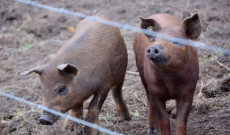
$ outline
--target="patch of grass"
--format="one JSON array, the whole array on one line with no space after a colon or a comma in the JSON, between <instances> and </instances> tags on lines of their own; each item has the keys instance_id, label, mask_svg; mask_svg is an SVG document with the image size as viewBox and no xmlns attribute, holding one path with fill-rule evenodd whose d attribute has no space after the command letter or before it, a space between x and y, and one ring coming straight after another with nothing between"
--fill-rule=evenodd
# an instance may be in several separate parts
<instances>
[{"instance_id":1,"label":"patch of grass","mask_svg":"<svg viewBox=\"0 0 230 135\"><path fill-rule=\"evenodd\" d=\"M39 133L40 127L40 125L37 125L33 127L33 131L37 133Z\"/></svg>"},{"instance_id":2,"label":"patch of grass","mask_svg":"<svg viewBox=\"0 0 230 135\"><path fill-rule=\"evenodd\" d=\"M23 120L24 122L28 122L28 120L32 120L32 118L33 120L32 115L28 116L26 116L26 112L22 111L19 111L14 113L14 118L17 120Z\"/></svg>"},{"instance_id":3,"label":"patch of grass","mask_svg":"<svg viewBox=\"0 0 230 135\"><path fill-rule=\"evenodd\" d=\"M24 119L25 117L25 113L21 111L19 112L14 113L14 118L18 120L20 119Z\"/></svg>"},{"instance_id":4,"label":"patch of grass","mask_svg":"<svg viewBox=\"0 0 230 135\"><path fill-rule=\"evenodd\" d=\"M225 33L224 30L220 29L221 28L212 27L212 32L215 33L220 34L224 34Z\"/></svg>"},{"instance_id":5,"label":"patch of grass","mask_svg":"<svg viewBox=\"0 0 230 135\"><path fill-rule=\"evenodd\" d=\"M138 111L137 110L134 112L130 114L133 115L135 117L139 117L140 115Z\"/></svg>"},{"instance_id":6,"label":"patch of grass","mask_svg":"<svg viewBox=\"0 0 230 135\"><path fill-rule=\"evenodd\" d=\"M29 120L33 120L34 118L31 114L28 118Z\"/></svg>"},{"instance_id":7,"label":"patch of grass","mask_svg":"<svg viewBox=\"0 0 230 135\"><path fill-rule=\"evenodd\" d=\"M218 107L213 105L211 106L210 107L211 112L212 110L216 110L220 108L221 107Z\"/></svg>"},{"instance_id":8,"label":"patch of grass","mask_svg":"<svg viewBox=\"0 0 230 135\"><path fill-rule=\"evenodd\" d=\"M13 48L12 51L23 51L31 47L35 44L35 40L31 39L27 40L23 42L23 41L19 43L22 45L18 48Z\"/></svg>"},{"instance_id":9,"label":"patch of grass","mask_svg":"<svg viewBox=\"0 0 230 135\"><path fill-rule=\"evenodd\" d=\"M2 92L9 93L10 91L10 89L6 88L7 89L2 89L0 88L1 93Z\"/></svg>"},{"instance_id":10,"label":"patch of grass","mask_svg":"<svg viewBox=\"0 0 230 135\"><path fill-rule=\"evenodd\" d=\"M222 100L226 101L230 101L230 96L225 96L227 97L223 97Z\"/></svg>"},{"instance_id":11,"label":"patch of grass","mask_svg":"<svg viewBox=\"0 0 230 135\"><path fill-rule=\"evenodd\" d=\"M228 69L227 71L226 69L224 72L223 70L223 75L228 75L229 73Z\"/></svg>"},{"instance_id":12,"label":"patch of grass","mask_svg":"<svg viewBox=\"0 0 230 135\"><path fill-rule=\"evenodd\" d=\"M218 58L218 55L213 55L210 57L200 57L198 58L200 63L206 63L210 61L212 61Z\"/></svg>"},{"instance_id":13,"label":"patch of grass","mask_svg":"<svg viewBox=\"0 0 230 135\"><path fill-rule=\"evenodd\" d=\"M108 115L105 117L108 121L112 121L115 120L115 116L113 115Z\"/></svg>"},{"instance_id":14,"label":"patch of grass","mask_svg":"<svg viewBox=\"0 0 230 135\"><path fill-rule=\"evenodd\" d=\"M1 89L0 87L0 91L5 93L9 93L9 89L8 88L4 89ZM1 94L0 97L3 97Z\"/></svg>"},{"instance_id":15,"label":"patch of grass","mask_svg":"<svg viewBox=\"0 0 230 135\"><path fill-rule=\"evenodd\" d=\"M108 121L112 121L115 120L115 116L113 115L106 115L105 117Z\"/></svg>"},{"instance_id":16,"label":"patch of grass","mask_svg":"<svg viewBox=\"0 0 230 135\"><path fill-rule=\"evenodd\" d=\"M116 119L114 115L110 115L102 116L104 115L99 115L99 120L113 121Z\"/></svg>"},{"instance_id":17,"label":"patch of grass","mask_svg":"<svg viewBox=\"0 0 230 135\"><path fill-rule=\"evenodd\" d=\"M224 107L224 105L220 104L219 105L217 104L213 105L211 105L210 108L211 111L216 110L218 110Z\"/></svg>"}]
</instances>

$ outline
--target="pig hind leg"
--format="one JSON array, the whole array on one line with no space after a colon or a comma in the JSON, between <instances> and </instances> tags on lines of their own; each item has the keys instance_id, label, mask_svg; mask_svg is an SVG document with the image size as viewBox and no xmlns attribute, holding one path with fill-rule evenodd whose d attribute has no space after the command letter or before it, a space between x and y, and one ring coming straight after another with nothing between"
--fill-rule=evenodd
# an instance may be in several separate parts
<instances>
[{"instance_id":1,"label":"pig hind leg","mask_svg":"<svg viewBox=\"0 0 230 135\"><path fill-rule=\"evenodd\" d=\"M118 110L118 114L120 118L120 120L131 120L131 117L128 111L128 109L125 103L124 102L122 94L122 87L124 80L123 78L122 81L118 83L115 87L112 88L112 94L116 104Z\"/></svg>"},{"instance_id":2,"label":"pig hind leg","mask_svg":"<svg viewBox=\"0 0 230 135\"><path fill-rule=\"evenodd\" d=\"M80 105L77 105L73 108L70 110L69 111L69 115L73 116L71 117L76 117L82 119L83 117L83 104L78 104ZM80 126L76 123L70 120L66 119L65 118L64 127L65 128L71 131L77 130L77 126L78 127Z\"/></svg>"}]
</instances>

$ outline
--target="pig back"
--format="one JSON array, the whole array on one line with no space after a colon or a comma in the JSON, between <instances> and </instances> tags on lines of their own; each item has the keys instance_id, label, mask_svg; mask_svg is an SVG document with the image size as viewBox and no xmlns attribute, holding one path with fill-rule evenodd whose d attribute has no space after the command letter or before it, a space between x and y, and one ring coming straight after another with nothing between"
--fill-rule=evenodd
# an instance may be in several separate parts
<instances>
[{"instance_id":1,"label":"pig back","mask_svg":"<svg viewBox=\"0 0 230 135\"><path fill-rule=\"evenodd\" d=\"M77 66L78 70L78 74L75 81L79 81L82 86L86 86L91 88L105 87L109 87L117 83L122 80L125 74L127 65L127 51L125 43L122 37L120 32L117 28L110 26L98 23L92 22L86 19L80 23L76 29L75 35L64 45L62 47L57 54L56 58L54 58L55 63L57 63L53 65L57 65L61 63L71 63Z\"/></svg>"}]
</instances>

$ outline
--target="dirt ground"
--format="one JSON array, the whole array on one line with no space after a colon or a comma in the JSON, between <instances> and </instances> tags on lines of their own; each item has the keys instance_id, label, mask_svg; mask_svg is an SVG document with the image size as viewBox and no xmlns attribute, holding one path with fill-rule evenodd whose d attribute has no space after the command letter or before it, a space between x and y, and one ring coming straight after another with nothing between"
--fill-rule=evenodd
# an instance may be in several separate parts
<instances>
[{"instance_id":1,"label":"dirt ground","mask_svg":"<svg viewBox=\"0 0 230 135\"><path fill-rule=\"evenodd\" d=\"M81 20L70 16L58 14L50 11L36 8L8 0L0 0L0 91L6 92L33 102L41 104L42 102L40 82L38 77L34 74L24 77L19 75L18 73L49 61L53 54L55 54L62 44L74 34L73 29ZM97 14L109 17L114 21L130 24L137 27L140 23L139 16L146 17L153 14L163 12L175 15L178 19L182 20L196 12L198 12L200 16L202 27L202 33L199 40L209 45L210 44L230 49L230 0L130 0L80 0L76 1L70 0L54 0L50 1L42 0L35 0L38 2L56 7L63 8L84 13L90 15L95 15ZM230 66L230 57L214 54L199 50L200 74L200 79L197 85L197 92L199 96L195 97L193 105L188 122L188 135L230 135L230 79L223 82L223 80L230 76L230 71L226 68ZM103 106L99 117L101 126L123 133L130 134L139 135L147 133L147 105L145 92L138 75L127 74L123 89L124 98L132 115L132 120L127 122L119 122L117 118L116 106L110 94L107 98ZM0 134L24 135L37 134L47 135L56 134L70 135L75 133L62 129L63 119L58 120L53 126L44 126L38 123L38 119L40 115L40 111L23 104L2 96L0 96ZM134 53L132 48L134 33L129 31L121 31L127 45L129 58L128 71L137 71L134 58ZM168 101L167 107L171 116L171 131L175 135L175 105L173 101ZM87 106L85 106L84 113L86 113Z\"/></svg>"}]
</instances>

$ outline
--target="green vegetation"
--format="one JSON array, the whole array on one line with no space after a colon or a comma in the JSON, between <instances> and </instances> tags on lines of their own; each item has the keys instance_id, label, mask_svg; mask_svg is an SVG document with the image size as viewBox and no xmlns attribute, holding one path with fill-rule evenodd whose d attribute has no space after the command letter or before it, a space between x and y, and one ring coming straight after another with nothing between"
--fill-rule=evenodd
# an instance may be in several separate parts
<instances>
[{"instance_id":1,"label":"green vegetation","mask_svg":"<svg viewBox=\"0 0 230 135\"><path fill-rule=\"evenodd\" d=\"M109 115L103 116L105 115L99 115L99 120L113 121L116 119L114 115Z\"/></svg>"},{"instance_id":2,"label":"green vegetation","mask_svg":"<svg viewBox=\"0 0 230 135\"><path fill-rule=\"evenodd\" d=\"M12 51L23 51L31 47L36 43L35 40L32 39L34 38L24 41L21 41L20 43L20 47L18 48L12 48Z\"/></svg>"},{"instance_id":3,"label":"green vegetation","mask_svg":"<svg viewBox=\"0 0 230 135\"><path fill-rule=\"evenodd\" d=\"M135 112L131 113L134 117L139 117L140 115L138 111L136 110Z\"/></svg>"},{"instance_id":4,"label":"green vegetation","mask_svg":"<svg viewBox=\"0 0 230 135\"><path fill-rule=\"evenodd\" d=\"M219 55L217 54L213 55L212 55L209 57L204 56L206 57L198 57L199 61L201 64L206 63L210 61L216 60L217 59Z\"/></svg>"}]
</instances>

